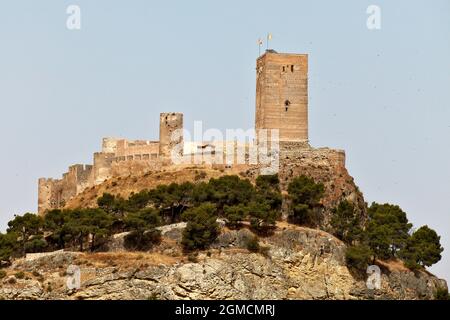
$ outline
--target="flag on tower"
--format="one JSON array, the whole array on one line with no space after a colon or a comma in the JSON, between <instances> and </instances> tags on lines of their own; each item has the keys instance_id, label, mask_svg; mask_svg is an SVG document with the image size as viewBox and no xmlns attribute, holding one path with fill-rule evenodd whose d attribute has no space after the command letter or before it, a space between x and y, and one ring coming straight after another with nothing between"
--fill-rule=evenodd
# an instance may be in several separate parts
<instances>
[{"instance_id":1,"label":"flag on tower","mask_svg":"<svg viewBox=\"0 0 450 320\"><path fill-rule=\"evenodd\" d=\"M263 41L260 37L257 42L258 46L258 52L259 50L258 56L262 55L261 54L261 46L263 45Z\"/></svg>"},{"instance_id":2,"label":"flag on tower","mask_svg":"<svg viewBox=\"0 0 450 320\"><path fill-rule=\"evenodd\" d=\"M269 43L271 39L272 41L272 35L273 34L269 33L267 35L267 41L266 46L267 46L266 48L268 51L269 47Z\"/></svg>"}]
</instances>

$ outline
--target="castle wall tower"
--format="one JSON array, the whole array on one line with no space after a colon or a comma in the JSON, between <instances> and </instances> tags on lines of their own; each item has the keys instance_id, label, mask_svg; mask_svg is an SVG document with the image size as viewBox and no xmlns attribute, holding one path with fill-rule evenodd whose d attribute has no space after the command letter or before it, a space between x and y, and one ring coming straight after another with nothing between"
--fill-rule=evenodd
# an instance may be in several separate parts
<instances>
[{"instance_id":1,"label":"castle wall tower","mask_svg":"<svg viewBox=\"0 0 450 320\"><path fill-rule=\"evenodd\" d=\"M256 109L255 126L256 132L260 129L279 129L279 135L280 141L308 141L308 56L305 54L292 54L278 53L269 49L266 53L257 59Z\"/></svg>"},{"instance_id":2,"label":"castle wall tower","mask_svg":"<svg viewBox=\"0 0 450 320\"><path fill-rule=\"evenodd\" d=\"M98 153L94 153L93 167L92 170L93 174L92 181L93 185L97 185L102 183L107 179L111 178L111 167L115 157L115 153L96 152Z\"/></svg>"},{"instance_id":3,"label":"castle wall tower","mask_svg":"<svg viewBox=\"0 0 450 320\"><path fill-rule=\"evenodd\" d=\"M118 142L120 139L117 139L108 137L102 139L102 152L105 153L111 153L115 154L117 152L117 148Z\"/></svg>"},{"instance_id":4,"label":"castle wall tower","mask_svg":"<svg viewBox=\"0 0 450 320\"><path fill-rule=\"evenodd\" d=\"M39 215L43 216L46 211L52 209L55 204L56 184L58 183L52 179L40 178L38 181L38 211Z\"/></svg>"},{"instance_id":5,"label":"castle wall tower","mask_svg":"<svg viewBox=\"0 0 450 320\"><path fill-rule=\"evenodd\" d=\"M171 159L172 155L172 151L176 146L177 150L178 156L183 156L183 113L175 113L160 113L160 128L159 151L159 156L167 159Z\"/></svg>"}]
</instances>

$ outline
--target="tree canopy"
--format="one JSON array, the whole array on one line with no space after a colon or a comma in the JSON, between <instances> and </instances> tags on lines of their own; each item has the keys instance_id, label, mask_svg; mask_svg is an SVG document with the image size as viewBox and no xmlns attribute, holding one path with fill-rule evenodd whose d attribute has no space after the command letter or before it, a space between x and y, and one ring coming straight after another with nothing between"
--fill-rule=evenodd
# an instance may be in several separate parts
<instances>
[{"instance_id":1,"label":"tree canopy","mask_svg":"<svg viewBox=\"0 0 450 320\"><path fill-rule=\"evenodd\" d=\"M356 211L355 206L350 202L344 199L333 211L333 215L332 215L330 223L333 230L333 234L338 238L348 244L351 244L355 241L360 239L362 233L361 222L361 217L360 213Z\"/></svg>"},{"instance_id":2,"label":"tree canopy","mask_svg":"<svg viewBox=\"0 0 450 320\"><path fill-rule=\"evenodd\" d=\"M210 245L217 237L219 233L219 226L217 222L217 216L216 214L217 206L211 203L205 203L199 206L189 209L183 213L183 220L187 221L187 225L183 233L182 243L186 250L204 249Z\"/></svg>"},{"instance_id":3,"label":"tree canopy","mask_svg":"<svg viewBox=\"0 0 450 320\"><path fill-rule=\"evenodd\" d=\"M322 219L322 206L320 202L325 190L323 183L317 183L311 178L303 175L295 178L288 184L288 192L291 203L290 208L290 217L293 222L309 226L315 226L319 225Z\"/></svg>"},{"instance_id":4,"label":"tree canopy","mask_svg":"<svg viewBox=\"0 0 450 320\"><path fill-rule=\"evenodd\" d=\"M376 257L383 259L389 259L397 256L398 251L404 248L409 237L409 232L412 226L408 221L406 214L398 205L382 204L373 203L368 209L368 218L369 218L366 231L367 240L368 244L372 249Z\"/></svg>"},{"instance_id":5,"label":"tree canopy","mask_svg":"<svg viewBox=\"0 0 450 320\"><path fill-rule=\"evenodd\" d=\"M403 258L407 266L413 269L420 267L425 267L430 266L440 261L443 249L440 243L440 238L434 230L425 225L416 230L407 241L405 247L400 253L401 258Z\"/></svg>"},{"instance_id":6,"label":"tree canopy","mask_svg":"<svg viewBox=\"0 0 450 320\"><path fill-rule=\"evenodd\" d=\"M131 250L147 250L160 241L161 235L158 226L186 220L187 226L183 232L182 243L187 251L207 248L219 235L218 218L223 218L229 228L240 228L245 220L255 232L267 234L281 217L282 197L278 175L258 176L255 184L236 175L221 177L198 183L184 182L158 186L153 189L131 194L127 199L106 193L97 199L98 208L51 210L43 217L30 213L15 217L9 222L6 234L0 233L0 260L6 261L13 257L21 256L29 252L38 252L68 248L72 250L89 251L101 250L111 234L128 231L124 245ZM348 245L346 256L348 264L360 269L371 260L401 258L409 268L423 268L432 265L440 260L443 249L440 243L440 236L426 225L411 233L412 224L408 221L406 213L397 205L372 203L367 209L367 219L362 220L361 209L350 201L344 200L333 209L329 225L331 232ZM303 175L295 178L288 184L288 208L291 221L306 226L322 225L324 208L321 202L325 191L324 184L315 182L312 178Z\"/></svg>"},{"instance_id":7,"label":"tree canopy","mask_svg":"<svg viewBox=\"0 0 450 320\"><path fill-rule=\"evenodd\" d=\"M349 244L346 255L348 264L357 269L361 269L368 264L368 258L386 260L397 258L402 260L409 269L416 269L431 266L440 260L443 249L440 243L440 238L435 231L426 226L421 227L411 234L412 224L408 221L406 213L397 205L372 203L368 210L368 219L363 226L355 214L353 205L347 201L343 201L335 208L331 223L333 234L340 239Z\"/></svg>"}]
</instances>

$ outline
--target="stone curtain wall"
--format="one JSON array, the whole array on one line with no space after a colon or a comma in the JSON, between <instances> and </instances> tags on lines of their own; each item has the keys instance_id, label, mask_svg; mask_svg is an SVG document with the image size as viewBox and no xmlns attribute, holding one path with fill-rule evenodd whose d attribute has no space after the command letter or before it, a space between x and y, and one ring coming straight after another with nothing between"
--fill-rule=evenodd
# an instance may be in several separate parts
<instances>
[{"instance_id":1,"label":"stone curtain wall","mask_svg":"<svg viewBox=\"0 0 450 320\"><path fill-rule=\"evenodd\" d=\"M161 141L131 140L111 138L104 138L102 141L102 152L93 153L93 165L83 165L79 164L69 167L68 173L64 173L62 179L52 179L40 178L38 184L38 212L42 215L48 210L62 208L70 200L87 189L100 184L113 177L144 174L149 171L161 170L162 166L172 165L170 159L172 148L179 143L183 143L183 136L172 143L171 139L173 132L178 129L183 129L183 115L180 113L162 113L160 116L160 135Z\"/></svg>"},{"instance_id":2,"label":"stone curtain wall","mask_svg":"<svg viewBox=\"0 0 450 320\"><path fill-rule=\"evenodd\" d=\"M64 173L62 179L52 179L40 178L38 184L38 212L43 214L46 210L63 207L66 201L80 193L88 187L92 185L93 166L89 165L82 165L78 164L70 167L67 173Z\"/></svg>"}]
</instances>

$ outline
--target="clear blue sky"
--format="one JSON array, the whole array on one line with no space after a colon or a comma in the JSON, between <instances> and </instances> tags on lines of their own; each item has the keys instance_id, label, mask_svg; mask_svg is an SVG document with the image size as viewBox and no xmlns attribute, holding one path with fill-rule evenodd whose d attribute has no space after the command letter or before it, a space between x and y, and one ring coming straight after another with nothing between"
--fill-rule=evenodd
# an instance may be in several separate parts
<instances>
[{"instance_id":1,"label":"clear blue sky","mask_svg":"<svg viewBox=\"0 0 450 320\"><path fill-rule=\"evenodd\" d=\"M71 163L91 163L92 153L100 149L101 138L105 136L150 139L158 138L158 114L162 111L184 111L186 128L191 129L194 120L203 120L206 128L252 128L254 116L256 40L270 31L273 35L272 47L280 52L309 53L310 103L310 138L312 145L342 148L347 151L347 168L364 193L366 201L399 203L416 227L427 224L439 232L445 249L443 260L431 269L438 275L450 279L450 34L450 2L446 0L424 1L229 1L209 1L15 0L0 3L0 133L3 143L0 161L0 229L4 230L13 214L36 210L38 177L60 177ZM66 29L66 8L70 3L81 6L82 23L80 32ZM381 7L381 30L368 30L366 9L371 3Z\"/></svg>"}]
</instances>

